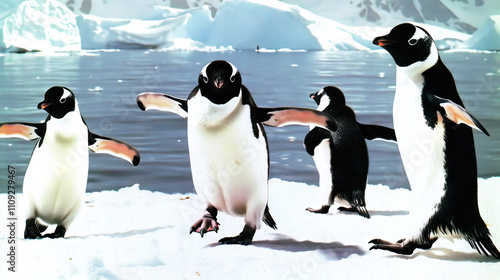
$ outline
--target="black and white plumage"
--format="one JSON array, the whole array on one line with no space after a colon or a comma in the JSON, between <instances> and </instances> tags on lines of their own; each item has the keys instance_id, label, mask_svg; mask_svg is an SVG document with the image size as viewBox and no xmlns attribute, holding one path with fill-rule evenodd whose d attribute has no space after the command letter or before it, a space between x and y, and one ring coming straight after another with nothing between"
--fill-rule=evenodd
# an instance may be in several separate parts
<instances>
[{"instance_id":1,"label":"black and white plumage","mask_svg":"<svg viewBox=\"0 0 500 280\"><path fill-rule=\"evenodd\" d=\"M393 112L395 129L401 156L412 190L414 206L410 213L415 226L409 237L394 243L378 239L369 241L375 245L370 249L383 249L402 254L412 254L415 248L429 249L438 237L463 238L481 254L490 255L500 259L500 253L491 240L488 229L480 215L477 198L477 167L472 128L489 135L485 128L470 114L466 111L457 91L453 77L441 60L436 46L429 33L420 27L406 23L394 27L389 34L374 39L373 43L382 47L390 53L397 65L397 78Z\"/></svg>"},{"instance_id":2,"label":"black and white plumage","mask_svg":"<svg viewBox=\"0 0 500 280\"><path fill-rule=\"evenodd\" d=\"M79 212L82 205L87 182L89 161L89 149L97 153L107 153L126 160L135 165L139 164L140 156L137 150L124 142L94 134L90 132L80 113L77 100L69 88L56 86L49 89L45 94L45 100L38 104L38 109L46 110L49 115L43 123L18 123L12 122L0 124L0 138L14 137L29 140L38 140L32 154L25 176L23 184L23 192L26 199L26 226L24 236L28 239L47 237L53 238L64 237L66 231ZM47 228L47 224L56 224L57 228L54 233L42 235L41 233Z\"/></svg>"},{"instance_id":3,"label":"black and white plumage","mask_svg":"<svg viewBox=\"0 0 500 280\"><path fill-rule=\"evenodd\" d=\"M317 125L333 130L336 126L334 120L327 115L315 110L298 108L261 108L257 107L248 89L243 85L240 73L233 64L225 61L213 61L204 66L198 77L198 84L192 91L186 100L159 93L143 93L137 96L138 105L143 110L153 109L172 112L188 119L188 143L193 181L197 194L207 202L206 214L191 227L191 232L199 232L201 236L210 231L218 231L219 227L216 217L219 210L235 216L244 216L246 226L238 236L220 239L219 243L247 245L251 243L256 230L260 227L261 220L271 227L276 229L276 224L271 215L267 206L269 161L267 140L263 125L280 126L293 124L310 125Z\"/></svg>"},{"instance_id":4,"label":"black and white plumage","mask_svg":"<svg viewBox=\"0 0 500 280\"><path fill-rule=\"evenodd\" d=\"M370 217L368 210L366 209L365 194L368 173L369 159L365 138L370 140L378 138L396 142L394 130L389 128L375 125L365 125L357 122L354 111L347 105L342 91L336 87L328 86L310 95L318 105L318 110L331 115L337 122L337 131L331 132L319 127L311 127L311 131L305 136L304 143L306 150L313 158L319 173L321 196L324 201L319 209L311 208L305 209L314 213L328 213L334 200L347 207L340 207L339 210L353 211L366 218Z\"/></svg>"}]
</instances>

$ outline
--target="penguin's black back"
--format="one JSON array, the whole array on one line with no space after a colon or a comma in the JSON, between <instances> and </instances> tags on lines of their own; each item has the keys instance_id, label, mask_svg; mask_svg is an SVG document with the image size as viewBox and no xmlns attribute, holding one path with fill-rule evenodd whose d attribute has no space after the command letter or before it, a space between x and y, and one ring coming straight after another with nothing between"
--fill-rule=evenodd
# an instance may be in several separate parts
<instances>
[{"instance_id":1,"label":"penguin's black back","mask_svg":"<svg viewBox=\"0 0 500 280\"><path fill-rule=\"evenodd\" d=\"M477 167L475 148L472 129L465 125L460 125L450 122L445 122L445 154L444 169L446 173L445 178L445 193L434 216L430 218L430 222L424 232L424 236L443 230L447 230L451 232L458 232L464 235L469 242L479 241L489 243L488 230L480 215L477 201L478 197ZM463 107L463 103L458 94L452 75L440 59L435 65L423 73L425 85L423 89L423 95L431 94L448 99ZM431 113L425 112L427 120L434 121L428 117Z\"/></svg>"},{"instance_id":2,"label":"penguin's black back","mask_svg":"<svg viewBox=\"0 0 500 280\"><path fill-rule=\"evenodd\" d=\"M338 195L342 198L346 199L350 201L354 190L360 190L364 191L366 187L368 168L368 153L366 143L363 134L356 121L355 115L352 109L345 105L342 109L338 108L334 110L325 110L324 112L331 114L337 122L338 126L337 130L331 135L330 147L331 151L331 169L333 177L334 193L333 191L332 196Z\"/></svg>"}]
</instances>

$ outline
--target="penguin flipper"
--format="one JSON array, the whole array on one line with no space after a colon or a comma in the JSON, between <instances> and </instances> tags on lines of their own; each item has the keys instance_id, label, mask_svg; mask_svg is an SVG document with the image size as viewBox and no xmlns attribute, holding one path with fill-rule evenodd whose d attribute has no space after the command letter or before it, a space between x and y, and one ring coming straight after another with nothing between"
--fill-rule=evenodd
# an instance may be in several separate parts
<instances>
[{"instance_id":1,"label":"penguin flipper","mask_svg":"<svg viewBox=\"0 0 500 280\"><path fill-rule=\"evenodd\" d=\"M138 151L132 146L124 142L114 139L102 136L96 135L89 131L88 134L88 144L90 150L96 153L105 153L125 160L136 166L140 163L140 155Z\"/></svg>"},{"instance_id":2,"label":"penguin flipper","mask_svg":"<svg viewBox=\"0 0 500 280\"><path fill-rule=\"evenodd\" d=\"M466 109L450 100L446 99L436 96L434 96L435 100L444 110L437 110L441 113L449 120L457 124L461 124L462 123L467 125L482 132L488 136L491 136L488 132L476 118L466 111Z\"/></svg>"},{"instance_id":3,"label":"penguin flipper","mask_svg":"<svg viewBox=\"0 0 500 280\"><path fill-rule=\"evenodd\" d=\"M367 125L359 123L358 124L366 140L376 140L380 139L397 142L396 138L395 131L394 129L382 126L376 125Z\"/></svg>"},{"instance_id":4,"label":"penguin flipper","mask_svg":"<svg viewBox=\"0 0 500 280\"><path fill-rule=\"evenodd\" d=\"M182 99L178 98L168 95L159 93L146 92L138 95L136 99L138 105L141 110L146 111L151 109L170 112L177 114L183 118L187 118L188 114L187 100Z\"/></svg>"},{"instance_id":5,"label":"penguin flipper","mask_svg":"<svg viewBox=\"0 0 500 280\"><path fill-rule=\"evenodd\" d=\"M306 150L309 155L314 156L314 150L322 141L330 139L331 135L331 132L322 128L318 127L315 127L305 136L304 141L304 146Z\"/></svg>"},{"instance_id":6,"label":"penguin flipper","mask_svg":"<svg viewBox=\"0 0 500 280\"><path fill-rule=\"evenodd\" d=\"M5 123L0 123L0 138L13 138L13 137L22 139L30 141L37 139L44 136L46 127L46 123L33 123L11 122Z\"/></svg>"},{"instance_id":7,"label":"penguin flipper","mask_svg":"<svg viewBox=\"0 0 500 280\"><path fill-rule=\"evenodd\" d=\"M252 115L254 116L254 120L265 125L275 127L279 127L291 125L318 126L331 131L335 131L337 127L336 121L328 114L313 109L289 107L271 108L266 108L252 107Z\"/></svg>"}]
</instances>

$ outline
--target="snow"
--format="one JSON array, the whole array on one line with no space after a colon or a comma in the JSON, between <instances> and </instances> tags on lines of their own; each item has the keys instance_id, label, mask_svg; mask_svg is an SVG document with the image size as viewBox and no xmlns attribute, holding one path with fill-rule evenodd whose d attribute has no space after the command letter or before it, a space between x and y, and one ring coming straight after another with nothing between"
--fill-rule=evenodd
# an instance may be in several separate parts
<instances>
[{"instance_id":1,"label":"snow","mask_svg":"<svg viewBox=\"0 0 500 280\"><path fill-rule=\"evenodd\" d=\"M473 37L466 41L461 44L460 48L468 49L489 50L500 51L500 15L495 16L490 16L486 22L474 33Z\"/></svg>"},{"instance_id":2,"label":"snow","mask_svg":"<svg viewBox=\"0 0 500 280\"><path fill-rule=\"evenodd\" d=\"M381 8L376 11L383 18L375 23L366 21L358 15L360 7L351 2L333 4L328 0L310 1L246 0L218 1L195 1L172 1L155 0L135 1L112 0L102 1L78 0L74 1L58 0L32 0L26 1L10 0L0 4L0 26L3 26L3 45L0 41L0 49L10 46L31 50L77 50L102 49L126 49L135 48L146 49L212 51L243 50L254 50L258 46L265 51L288 50L362 50L377 49L371 42L375 36L386 33L397 24L409 20L401 16L401 11L385 11ZM447 22L436 25L416 23L428 27L441 49L455 48L460 43L470 38L471 35L453 30ZM464 3L454 5L445 1L445 6L469 19L466 13L460 13L468 7ZM469 9L477 15L486 8L491 12L496 11L495 4L488 1L482 6ZM475 44L475 48L482 49L482 44ZM286 2L299 4L295 5Z\"/></svg>"},{"instance_id":3,"label":"snow","mask_svg":"<svg viewBox=\"0 0 500 280\"><path fill-rule=\"evenodd\" d=\"M22 3L18 6L17 10L5 19L3 30L3 34L4 42L7 48L11 46L30 51L36 50L43 51L77 51L81 49L80 36L76 24L75 15L64 5L56 1L52 0L47 1L43 0L30 0Z\"/></svg>"},{"instance_id":4,"label":"snow","mask_svg":"<svg viewBox=\"0 0 500 280\"><path fill-rule=\"evenodd\" d=\"M500 267L495 259L480 255L463 240L453 242L440 238L429 251L417 251L411 256L402 256L384 251L370 251L368 241L373 238L382 238L395 241L407 234L405 230L411 222L408 218L408 205L412 198L410 190L394 189L381 185L369 185L366 192L367 206L373 218L366 219L354 214L339 213L332 209L328 215L318 215L304 211L307 206L314 206L319 190L316 186L271 179L269 207L278 225L278 230L272 230L264 225L257 232L251 245L218 245L217 240L223 237L237 235L243 227L243 219L219 213L220 229L218 233L207 233L203 239L197 234L188 235L189 228L203 213L203 205L196 194L168 194L143 190L137 185L114 191L87 193L85 206L68 231L64 239L17 240L17 273L8 272L5 260L0 268L3 279L230 279L457 279L491 279L500 273ZM500 198L500 176L487 179L479 179L479 202L481 213L491 232L496 245L500 247L500 206L497 202ZM6 252L7 242L6 230L1 230L0 235L0 252ZM18 238L24 230L23 213L18 213ZM18 194L16 207L22 212L23 207L22 194ZM1 194L0 205L7 206L7 195ZM6 211L0 211L0 219L6 221Z\"/></svg>"}]
</instances>

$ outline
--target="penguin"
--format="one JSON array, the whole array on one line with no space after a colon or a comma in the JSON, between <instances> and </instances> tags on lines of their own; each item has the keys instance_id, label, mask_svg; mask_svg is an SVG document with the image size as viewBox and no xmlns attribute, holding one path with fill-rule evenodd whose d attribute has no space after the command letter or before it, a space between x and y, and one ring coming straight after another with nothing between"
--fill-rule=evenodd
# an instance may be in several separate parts
<instances>
[{"instance_id":1,"label":"penguin","mask_svg":"<svg viewBox=\"0 0 500 280\"><path fill-rule=\"evenodd\" d=\"M68 87L54 86L46 91L44 100L38 104L38 108L46 111L49 115L43 123L18 123L12 122L0 124L0 138L14 137L29 140L38 140L32 153L23 183L23 192L26 199L26 226L24 234L25 239L47 238L63 238L68 228L79 212L83 202L87 183L89 162L89 149L94 152L110 154L128 161L136 166L140 163L140 153L133 147L126 143L90 132L81 114L74 94ZM42 235L48 224L58 225L53 233Z\"/></svg>"},{"instance_id":2,"label":"penguin","mask_svg":"<svg viewBox=\"0 0 500 280\"><path fill-rule=\"evenodd\" d=\"M422 28L409 23L404 23L393 28L389 34L375 38L373 43L387 50L397 64L397 74L396 89L393 108L393 120L399 149L412 192L414 205L410 211L410 217L415 228L411 229L407 237L394 243L376 238L370 241L374 245L369 249L381 249L400 254L411 255L415 249L430 249L435 241L440 237L465 239L480 254L500 258L500 253L491 240L489 231L479 212L478 203L477 164L472 129L478 130L489 136L487 130L465 109L457 91L453 76L441 60L436 46L430 34Z\"/></svg>"},{"instance_id":3,"label":"penguin","mask_svg":"<svg viewBox=\"0 0 500 280\"><path fill-rule=\"evenodd\" d=\"M334 133L319 127L311 127L310 132L304 137L304 146L306 150L313 158L320 177L319 183L322 197L327 199L318 210L310 207L305 210L315 213L327 214L335 199L339 203L346 206L338 208L339 211L347 211L356 212L363 217L371 218L366 208L365 195L369 163L368 153L365 138L371 140L378 138L390 141L396 141L394 129L375 125L365 125L357 122L354 111L347 105L343 92L339 88L332 86L327 86L309 96L318 104L318 110L331 115L337 123L337 129Z\"/></svg>"},{"instance_id":4,"label":"penguin","mask_svg":"<svg viewBox=\"0 0 500 280\"><path fill-rule=\"evenodd\" d=\"M277 228L276 223L270 213L268 205L268 192L269 158L267 138L263 125L278 127L292 124L320 126L335 131L336 123L330 116L312 109L283 107L279 108L261 108L257 106L248 89L243 85L240 72L232 63L222 60L217 60L204 65L198 77L198 84L191 92L186 100L164 94L147 92L139 94L137 98L138 105L142 111L153 109L175 113L187 119L188 133L188 144L193 182L196 192L206 202L206 210L202 218L195 222L190 229L190 233L197 232L203 237L207 232L218 231L217 215L219 210L234 216L243 216L245 223L243 230L239 235L220 239L218 243L250 245L256 231L261 225L261 220L273 229Z\"/></svg>"}]
</instances>

